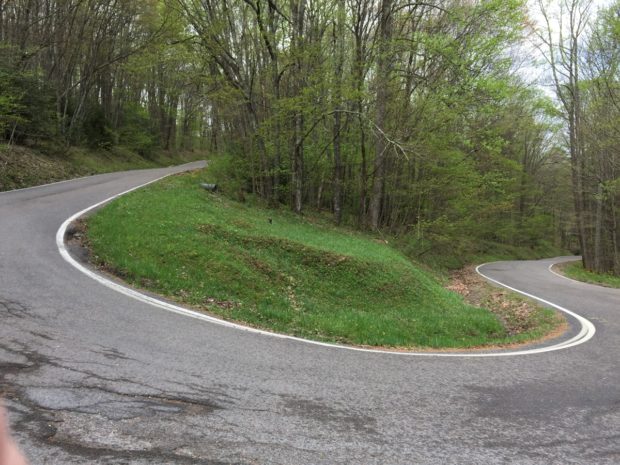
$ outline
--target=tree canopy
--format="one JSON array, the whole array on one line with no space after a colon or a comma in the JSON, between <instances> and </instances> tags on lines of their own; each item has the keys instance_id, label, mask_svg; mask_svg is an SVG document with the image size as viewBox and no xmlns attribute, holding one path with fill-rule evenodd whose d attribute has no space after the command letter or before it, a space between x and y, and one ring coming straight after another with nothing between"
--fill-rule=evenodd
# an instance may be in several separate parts
<instances>
[{"instance_id":1,"label":"tree canopy","mask_svg":"<svg viewBox=\"0 0 620 465\"><path fill-rule=\"evenodd\" d=\"M241 199L252 193L272 206L287 205L300 215L309 208L332 212L334 222L406 236L421 255L430 247L479 248L493 242L532 248L546 242L582 251L587 268L620 273L618 211L620 191L617 147L619 10L618 3L596 15L583 0L565 1L568 32L557 37L551 30L551 12L537 34L556 83L556 101L525 81L519 71L520 46L532 33L533 22L524 0L215 0L0 0L0 136L9 144L38 144L51 139L62 145L83 144L103 150L119 144L146 156L154 149L208 150L228 179L228 190Z\"/></svg>"}]
</instances>

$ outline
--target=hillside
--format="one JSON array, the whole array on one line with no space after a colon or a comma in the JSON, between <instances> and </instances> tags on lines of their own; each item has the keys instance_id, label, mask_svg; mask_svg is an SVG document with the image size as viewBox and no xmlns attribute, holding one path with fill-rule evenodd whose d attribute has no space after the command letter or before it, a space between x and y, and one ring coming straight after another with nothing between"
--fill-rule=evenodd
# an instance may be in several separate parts
<instances>
[{"instance_id":1,"label":"hillside","mask_svg":"<svg viewBox=\"0 0 620 465\"><path fill-rule=\"evenodd\" d=\"M0 191L27 187L89 175L115 171L166 166L200 158L200 153L187 153L181 154L172 152L156 151L151 156L145 157L122 147L115 147L111 150L95 150L82 147L73 147L60 151L45 151L19 146L0 144Z\"/></svg>"},{"instance_id":2,"label":"hillside","mask_svg":"<svg viewBox=\"0 0 620 465\"><path fill-rule=\"evenodd\" d=\"M437 280L384 241L370 235L335 227L319 218L300 217L287 211L264 208L251 202L239 203L217 194L208 193L198 186L204 179L203 171L173 177L118 199L88 220L88 240L96 263L133 284L159 293L226 319L242 322L257 327L314 339L362 345L400 347L474 347L490 344L505 344L540 336L558 324L552 312L541 310L531 317L537 321L526 333L511 335L491 311L467 305L460 296L443 288Z\"/></svg>"}]
</instances>

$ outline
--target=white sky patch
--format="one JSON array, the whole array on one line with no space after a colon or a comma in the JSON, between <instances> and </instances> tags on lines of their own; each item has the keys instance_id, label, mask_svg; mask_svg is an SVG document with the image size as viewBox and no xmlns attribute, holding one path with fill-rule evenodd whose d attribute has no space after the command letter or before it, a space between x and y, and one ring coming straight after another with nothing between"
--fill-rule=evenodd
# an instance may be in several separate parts
<instances>
[{"instance_id":1,"label":"white sky patch","mask_svg":"<svg viewBox=\"0 0 620 465\"><path fill-rule=\"evenodd\" d=\"M523 44L514 51L517 71L528 84L538 87L548 96L554 97L554 86L551 81L549 65L541 52L541 42L534 29L545 31L547 26L539 5L539 0L528 0L528 11L531 23L526 31L527 39ZM572 0L543 0L548 10L553 40L557 43L559 36L559 24L557 18L562 4ZM615 0L592 0L590 10L590 24L596 18L598 10L612 5ZM542 45L543 51L545 46Z\"/></svg>"}]
</instances>

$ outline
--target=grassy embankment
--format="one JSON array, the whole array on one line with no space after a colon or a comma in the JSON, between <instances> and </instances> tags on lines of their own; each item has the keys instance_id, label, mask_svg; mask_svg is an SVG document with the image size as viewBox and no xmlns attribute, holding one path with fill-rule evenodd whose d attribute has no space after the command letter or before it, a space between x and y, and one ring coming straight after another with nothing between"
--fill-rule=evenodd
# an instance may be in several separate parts
<instances>
[{"instance_id":1,"label":"grassy embankment","mask_svg":"<svg viewBox=\"0 0 620 465\"><path fill-rule=\"evenodd\" d=\"M0 191L33 186L83 176L108 172L145 168L150 168L182 163L200 158L198 153L187 153L183 154L163 152L157 152L148 157L144 157L121 147L116 147L110 150L94 150L76 147L72 147L65 150L52 149L45 153L40 150L4 144L0 144Z\"/></svg>"},{"instance_id":2,"label":"grassy embankment","mask_svg":"<svg viewBox=\"0 0 620 465\"><path fill-rule=\"evenodd\" d=\"M620 288L620 277L609 274L599 273L595 273L584 269L581 261L575 261L573 262L566 262L555 267L559 272L572 279L588 283L595 284L607 287Z\"/></svg>"},{"instance_id":3,"label":"grassy embankment","mask_svg":"<svg viewBox=\"0 0 620 465\"><path fill-rule=\"evenodd\" d=\"M95 262L135 285L156 292L229 320L239 321L253 326L313 339L362 345L400 347L462 348L514 343L541 337L560 324L556 314L541 308L526 315L520 331L511 330L504 317L465 303L462 297L443 288L432 275L415 266L407 257L383 241L366 234L335 227L319 218L299 217L287 211L266 209L248 202L240 203L220 195L208 193L197 186L205 175L198 173L173 177L123 197L107 206L88 220L88 238Z\"/></svg>"}]
</instances>

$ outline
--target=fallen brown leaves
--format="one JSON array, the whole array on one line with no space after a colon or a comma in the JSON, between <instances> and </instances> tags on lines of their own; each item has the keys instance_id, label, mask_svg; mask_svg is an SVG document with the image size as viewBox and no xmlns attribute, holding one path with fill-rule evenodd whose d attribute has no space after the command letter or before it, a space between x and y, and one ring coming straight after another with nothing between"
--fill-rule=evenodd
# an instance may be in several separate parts
<instances>
[{"instance_id":1,"label":"fallen brown leaves","mask_svg":"<svg viewBox=\"0 0 620 465\"><path fill-rule=\"evenodd\" d=\"M538 305L532 301L524 299L508 291L492 286L476 273L474 267L467 267L452 273L450 283L446 288L463 296L464 300L471 305L488 309L498 317L510 335L516 335L531 330L537 326L540 309Z\"/></svg>"},{"instance_id":2,"label":"fallen brown leaves","mask_svg":"<svg viewBox=\"0 0 620 465\"><path fill-rule=\"evenodd\" d=\"M208 298L204 300L204 302L207 307L212 306L216 306L223 309L229 310L234 308L238 306L237 302L223 300L219 300L214 298Z\"/></svg>"}]
</instances>

